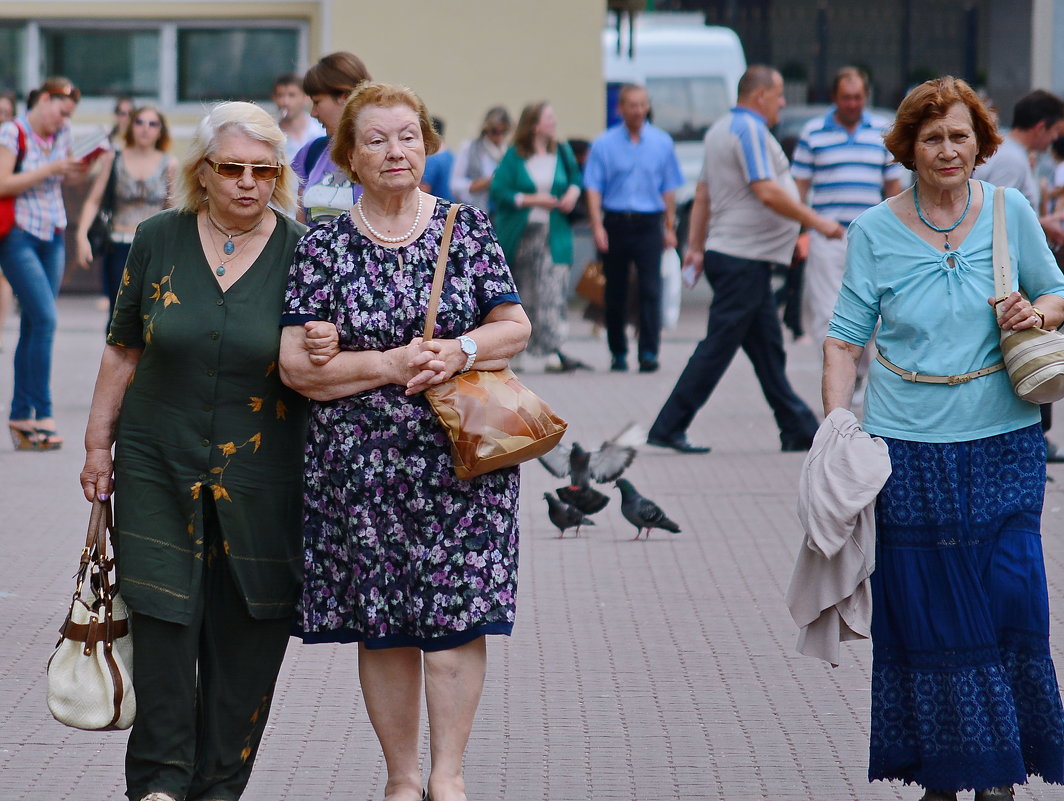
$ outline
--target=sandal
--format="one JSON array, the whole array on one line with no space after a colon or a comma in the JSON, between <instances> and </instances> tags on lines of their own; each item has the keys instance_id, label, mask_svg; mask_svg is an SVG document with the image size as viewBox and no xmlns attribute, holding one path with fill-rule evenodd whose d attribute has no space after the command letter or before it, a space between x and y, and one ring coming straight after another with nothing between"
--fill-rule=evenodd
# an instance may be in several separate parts
<instances>
[{"instance_id":1,"label":"sandal","mask_svg":"<svg viewBox=\"0 0 1064 801\"><path fill-rule=\"evenodd\" d=\"M15 451L30 451L39 450L39 446L40 438L38 432L34 429L26 429L12 425L9 422L8 427Z\"/></svg>"},{"instance_id":2,"label":"sandal","mask_svg":"<svg viewBox=\"0 0 1064 801\"><path fill-rule=\"evenodd\" d=\"M37 428L34 429L37 439L37 449L42 451L57 450L61 448L64 442L63 438L58 435L57 431L47 429Z\"/></svg>"}]
</instances>

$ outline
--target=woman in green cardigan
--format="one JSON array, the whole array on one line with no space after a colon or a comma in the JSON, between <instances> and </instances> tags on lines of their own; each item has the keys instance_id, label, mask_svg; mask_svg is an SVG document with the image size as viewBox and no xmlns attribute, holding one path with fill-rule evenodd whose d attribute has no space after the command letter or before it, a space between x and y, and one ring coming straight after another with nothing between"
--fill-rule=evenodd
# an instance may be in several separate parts
<instances>
[{"instance_id":1,"label":"woman in green cardigan","mask_svg":"<svg viewBox=\"0 0 1064 801\"><path fill-rule=\"evenodd\" d=\"M556 119L552 108L545 100L524 107L517 125L513 144L504 155L493 177L490 193L494 206L493 223L532 325L532 334L527 350L531 357L547 357L546 370L554 372L565 372L588 367L560 351L567 335L567 293L572 252L572 233L566 216L577 202L581 189L580 169L569 146L555 139Z\"/></svg>"}]
</instances>

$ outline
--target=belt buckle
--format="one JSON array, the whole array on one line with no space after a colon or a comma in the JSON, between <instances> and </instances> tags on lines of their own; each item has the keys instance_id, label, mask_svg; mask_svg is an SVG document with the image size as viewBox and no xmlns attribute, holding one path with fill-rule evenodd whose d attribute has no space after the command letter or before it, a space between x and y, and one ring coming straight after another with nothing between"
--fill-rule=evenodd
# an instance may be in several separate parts
<instances>
[{"instance_id":1,"label":"belt buckle","mask_svg":"<svg viewBox=\"0 0 1064 801\"><path fill-rule=\"evenodd\" d=\"M955 386L961 384L966 383L971 380L971 374L963 374L961 375L952 375L947 377L946 383L951 386Z\"/></svg>"}]
</instances>

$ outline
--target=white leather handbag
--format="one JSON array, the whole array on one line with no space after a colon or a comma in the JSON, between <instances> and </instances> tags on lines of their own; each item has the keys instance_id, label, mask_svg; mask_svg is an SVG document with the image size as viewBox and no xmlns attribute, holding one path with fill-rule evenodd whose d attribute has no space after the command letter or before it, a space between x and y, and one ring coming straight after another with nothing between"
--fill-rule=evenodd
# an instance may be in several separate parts
<instances>
[{"instance_id":1,"label":"white leather handbag","mask_svg":"<svg viewBox=\"0 0 1064 801\"><path fill-rule=\"evenodd\" d=\"M128 611L112 578L114 560L107 555L107 540L112 524L110 500L103 502L96 500L93 504L85 546L82 552L76 587L67 616L60 630L61 637L47 667L49 709L55 719L68 726L86 730L126 729L132 725L137 710L132 680L132 646Z\"/></svg>"}]
</instances>

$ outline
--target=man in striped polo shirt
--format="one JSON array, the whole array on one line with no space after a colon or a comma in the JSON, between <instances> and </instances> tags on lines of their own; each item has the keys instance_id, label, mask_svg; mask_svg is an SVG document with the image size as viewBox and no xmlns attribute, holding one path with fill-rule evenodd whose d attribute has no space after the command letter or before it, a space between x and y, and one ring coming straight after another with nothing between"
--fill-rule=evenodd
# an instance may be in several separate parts
<instances>
[{"instance_id":1,"label":"man in striped polo shirt","mask_svg":"<svg viewBox=\"0 0 1064 801\"><path fill-rule=\"evenodd\" d=\"M805 125L794 151L791 171L801 197L819 214L846 226L864 211L900 191L904 168L895 162L883 143L882 134L889 121L872 115L865 110L868 94L868 77L856 67L844 67L835 74L832 93L833 106L825 116L814 119ZM810 232L802 301L802 327L818 346L823 343L840 289L845 265L846 239L828 239L814 230Z\"/></svg>"}]
</instances>

